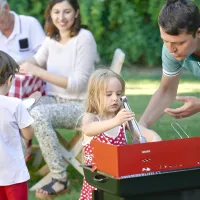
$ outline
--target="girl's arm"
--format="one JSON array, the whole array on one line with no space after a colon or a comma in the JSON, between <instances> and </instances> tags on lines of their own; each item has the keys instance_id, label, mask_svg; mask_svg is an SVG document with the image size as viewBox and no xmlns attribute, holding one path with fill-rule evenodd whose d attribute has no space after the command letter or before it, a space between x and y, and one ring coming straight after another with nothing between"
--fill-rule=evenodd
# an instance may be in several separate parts
<instances>
[{"instance_id":1,"label":"girl's arm","mask_svg":"<svg viewBox=\"0 0 200 200\"><path fill-rule=\"evenodd\" d=\"M82 130L83 134L87 135L88 136L93 136L98 135L117 126L114 120L114 118L108 120L98 121L98 117L90 113L86 113L83 118L82 125Z\"/></svg>"},{"instance_id":2,"label":"girl's arm","mask_svg":"<svg viewBox=\"0 0 200 200\"><path fill-rule=\"evenodd\" d=\"M93 136L98 135L115 127L124 123L125 121L132 120L135 114L125 109L120 110L117 115L113 118L101 121L96 121L99 119L95 115L90 113L86 113L83 118L82 125L82 133L88 136Z\"/></svg>"},{"instance_id":3,"label":"girl's arm","mask_svg":"<svg viewBox=\"0 0 200 200\"><path fill-rule=\"evenodd\" d=\"M20 132L23 138L27 140L31 140L34 134L34 131L32 127L31 126L30 124L28 127L21 129L20 128Z\"/></svg>"}]
</instances>

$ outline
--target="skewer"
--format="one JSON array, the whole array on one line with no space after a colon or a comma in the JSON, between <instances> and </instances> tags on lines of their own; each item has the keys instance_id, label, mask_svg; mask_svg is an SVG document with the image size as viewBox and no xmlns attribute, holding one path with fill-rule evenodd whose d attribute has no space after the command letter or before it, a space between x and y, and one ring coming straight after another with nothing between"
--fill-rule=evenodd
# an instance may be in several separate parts
<instances>
[{"instance_id":1,"label":"skewer","mask_svg":"<svg viewBox=\"0 0 200 200\"><path fill-rule=\"evenodd\" d=\"M187 137L188 139L189 137L189 136L178 123L174 121L175 122L171 122L171 125L172 127L182 140L183 137L182 136L175 126L177 126Z\"/></svg>"}]
</instances>

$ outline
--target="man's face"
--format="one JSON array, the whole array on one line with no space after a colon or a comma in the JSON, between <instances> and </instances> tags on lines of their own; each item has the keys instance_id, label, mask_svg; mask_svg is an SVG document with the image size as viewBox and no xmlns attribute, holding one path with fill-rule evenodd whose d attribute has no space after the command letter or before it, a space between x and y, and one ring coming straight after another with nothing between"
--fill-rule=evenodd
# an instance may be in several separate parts
<instances>
[{"instance_id":1,"label":"man's face","mask_svg":"<svg viewBox=\"0 0 200 200\"><path fill-rule=\"evenodd\" d=\"M9 8L5 7L4 8L0 8L0 31L4 32L5 31L9 29L10 25L10 17L9 10L10 12Z\"/></svg>"},{"instance_id":2,"label":"man's face","mask_svg":"<svg viewBox=\"0 0 200 200\"><path fill-rule=\"evenodd\" d=\"M180 61L185 59L185 58L189 56L197 50L197 39L196 35L194 38L192 34L182 33L176 36L167 34L168 33L164 32L162 28L160 26L160 32L161 38L166 46L168 50L174 58Z\"/></svg>"}]
</instances>

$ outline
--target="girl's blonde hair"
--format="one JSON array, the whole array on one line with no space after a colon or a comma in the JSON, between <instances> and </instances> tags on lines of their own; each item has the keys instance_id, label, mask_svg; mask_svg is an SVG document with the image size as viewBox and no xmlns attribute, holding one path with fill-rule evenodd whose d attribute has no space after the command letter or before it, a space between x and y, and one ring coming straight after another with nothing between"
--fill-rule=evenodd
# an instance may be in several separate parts
<instances>
[{"instance_id":1,"label":"girl's blonde hair","mask_svg":"<svg viewBox=\"0 0 200 200\"><path fill-rule=\"evenodd\" d=\"M105 108L105 102L104 98L108 81L112 78L116 78L120 81L122 88L122 95L124 95L125 91L125 82L121 76L111 70L107 69L98 69L92 74L89 80L88 86L88 90L86 104L86 112L92 113L97 115L102 116L103 113Z\"/></svg>"}]
</instances>

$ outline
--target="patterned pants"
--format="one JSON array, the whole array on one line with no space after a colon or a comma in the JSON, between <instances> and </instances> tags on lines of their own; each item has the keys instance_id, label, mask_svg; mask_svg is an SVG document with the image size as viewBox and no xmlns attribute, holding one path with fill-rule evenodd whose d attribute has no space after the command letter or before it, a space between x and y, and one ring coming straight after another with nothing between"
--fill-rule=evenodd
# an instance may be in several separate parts
<instances>
[{"instance_id":1,"label":"patterned pants","mask_svg":"<svg viewBox=\"0 0 200 200\"><path fill-rule=\"evenodd\" d=\"M60 98L56 98L52 96L43 96L35 106L30 112L31 115L35 120L33 124L34 133L38 141L44 158L50 170L52 178L61 179L67 177L66 170L66 162L63 158L61 153L58 139L54 129L57 128L69 128L67 129L74 128L76 125L78 120L84 111L84 101L71 101L73 100L68 101L65 99Z\"/></svg>"}]
</instances>

